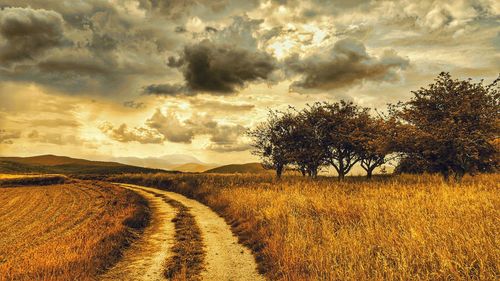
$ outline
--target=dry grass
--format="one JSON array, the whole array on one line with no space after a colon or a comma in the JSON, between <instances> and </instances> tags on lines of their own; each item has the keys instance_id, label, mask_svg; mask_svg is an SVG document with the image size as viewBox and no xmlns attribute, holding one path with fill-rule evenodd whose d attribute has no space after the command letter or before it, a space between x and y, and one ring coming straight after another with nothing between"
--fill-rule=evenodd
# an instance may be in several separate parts
<instances>
[{"instance_id":1,"label":"dry grass","mask_svg":"<svg viewBox=\"0 0 500 281\"><path fill-rule=\"evenodd\" d=\"M171 250L173 254L167 261L165 267L164 276L170 280L200 280L200 274L203 268L205 254L201 235L201 231L195 220L194 216L190 213L188 208L179 202L165 196L163 197L164 201L177 209L177 216L171 221L174 222L176 232L175 237L176 241Z\"/></svg>"},{"instance_id":2,"label":"dry grass","mask_svg":"<svg viewBox=\"0 0 500 281\"><path fill-rule=\"evenodd\" d=\"M277 183L271 177L243 175L237 176L205 175L177 176L159 175L125 175L112 179L169 189L193 197L206 203L232 223L241 240L253 249L262 268L270 279L279 280L498 280L500 276L500 175L484 175L465 178L462 186L447 186L437 176L402 176L377 178L370 182L354 177L343 184L331 179L320 179L316 181L290 176Z\"/></svg>"},{"instance_id":3,"label":"dry grass","mask_svg":"<svg viewBox=\"0 0 500 281\"><path fill-rule=\"evenodd\" d=\"M94 280L105 269L113 264L121 255L123 248L133 240L137 229L144 227L148 218L148 210L146 202L133 192L104 183L77 181L59 185L14 187L0 189L0 280Z\"/></svg>"},{"instance_id":4,"label":"dry grass","mask_svg":"<svg viewBox=\"0 0 500 281\"><path fill-rule=\"evenodd\" d=\"M14 175L4 174L0 174L0 187L11 186L30 186L28 185L34 186L60 184L64 183L68 179L65 175L55 174L35 174L31 175L25 174Z\"/></svg>"},{"instance_id":5,"label":"dry grass","mask_svg":"<svg viewBox=\"0 0 500 281\"><path fill-rule=\"evenodd\" d=\"M39 175L23 174L1 174L0 172L0 179L7 179L18 178L35 177Z\"/></svg>"},{"instance_id":6,"label":"dry grass","mask_svg":"<svg viewBox=\"0 0 500 281\"><path fill-rule=\"evenodd\" d=\"M189 280L193 281L200 280L200 274L204 266L205 253L201 235L201 231L194 217L186 206L181 203L166 196L158 193L146 191L160 198L166 203L172 206L177 211L176 215L172 220L175 226L175 242L171 249L172 253L166 261L165 264L164 276L169 280Z\"/></svg>"}]
</instances>

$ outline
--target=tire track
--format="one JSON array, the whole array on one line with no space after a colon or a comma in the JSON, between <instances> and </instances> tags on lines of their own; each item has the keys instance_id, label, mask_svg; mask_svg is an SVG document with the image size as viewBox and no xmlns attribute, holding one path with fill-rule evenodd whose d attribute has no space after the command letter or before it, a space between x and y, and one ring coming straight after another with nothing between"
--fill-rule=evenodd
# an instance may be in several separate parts
<instances>
[{"instance_id":1,"label":"tire track","mask_svg":"<svg viewBox=\"0 0 500 281\"><path fill-rule=\"evenodd\" d=\"M195 200L189 199L182 195L175 193L147 187L127 184L119 184L119 185L136 191L143 195L156 198L169 198L167 200L171 200L176 201L187 208L200 228L205 252L205 258L204 267L199 276L201 280L213 281L236 280L266 280L257 271L257 267L254 258L249 249L238 243L238 239L233 234L230 227L223 218L219 216L208 207ZM163 205L167 205L164 200Z\"/></svg>"},{"instance_id":2,"label":"tire track","mask_svg":"<svg viewBox=\"0 0 500 281\"><path fill-rule=\"evenodd\" d=\"M174 243L174 236L175 230L171 221L175 217L176 213L175 209L163 201L163 199L143 190L125 187L136 192L148 200L152 214L150 224L145 229L139 239L125 252L123 257L116 265L101 276L100 280L122 280L153 281L165 279L163 274L165 262L170 255L170 250Z\"/></svg>"}]
</instances>

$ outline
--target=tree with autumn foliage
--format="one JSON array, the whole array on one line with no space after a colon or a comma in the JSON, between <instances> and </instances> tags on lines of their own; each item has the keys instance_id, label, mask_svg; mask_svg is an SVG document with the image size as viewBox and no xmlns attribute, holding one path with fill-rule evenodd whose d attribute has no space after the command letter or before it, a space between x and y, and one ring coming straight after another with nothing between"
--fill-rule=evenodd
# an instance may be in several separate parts
<instances>
[{"instance_id":1,"label":"tree with autumn foliage","mask_svg":"<svg viewBox=\"0 0 500 281\"><path fill-rule=\"evenodd\" d=\"M324 122L322 113L319 107L309 105L301 111L296 111L297 130L295 132L294 144L293 142L290 147L292 154L292 160L295 164L303 176L307 175L313 178L316 178L321 167L327 164L325 160L324 149L324 130L322 129Z\"/></svg>"},{"instance_id":2,"label":"tree with autumn foliage","mask_svg":"<svg viewBox=\"0 0 500 281\"><path fill-rule=\"evenodd\" d=\"M252 153L260 157L264 166L264 167L275 170L277 178L281 178L282 174L288 165L292 163L293 160L291 146L296 142L297 122L295 117L292 112L288 112L270 111L267 120L259 124L253 129L248 131L247 134L252 140L253 149Z\"/></svg>"},{"instance_id":3,"label":"tree with autumn foliage","mask_svg":"<svg viewBox=\"0 0 500 281\"><path fill-rule=\"evenodd\" d=\"M363 128L361 136L360 146L358 151L360 162L359 160L360 165L366 172L367 178L371 178L375 169L381 166L396 157L396 141L399 137L399 134L397 122L392 118L388 119L380 115L375 117L367 114L363 116Z\"/></svg>"},{"instance_id":4,"label":"tree with autumn foliage","mask_svg":"<svg viewBox=\"0 0 500 281\"><path fill-rule=\"evenodd\" d=\"M360 150L362 150L365 135L366 123L369 118L369 109L358 106L351 102L342 101L334 103L319 103L316 105L322 113L323 123L322 127L324 139L323 144L325 161L331 165L337 173L339 180L343 180L353 167L357 163L361 160Z\"/></svg>"},{"instance_id":5,"label":"tree with autumn foliage","mask_svg":"<svg viewBox=\"0 0 500 281\"><path fill-rule=\"evenodd\" d=\"M425 162L429 169L441 173L447 182L451 175L456 182L460 182L463 176L467 173L471 174L498 167L498 152L493 143L499 137L500 129L500 94L498 82L500 78L495 80L492 84L484 85L483 81L474 84L471 79L463 80L452 79L451 74L442 72L428 87L411 92L415 95L410 101L398 104L391 107L392 116L404 125L406 125L404 135L400 140L399 150L409 156Z\"/></svg>"}]
</instances>

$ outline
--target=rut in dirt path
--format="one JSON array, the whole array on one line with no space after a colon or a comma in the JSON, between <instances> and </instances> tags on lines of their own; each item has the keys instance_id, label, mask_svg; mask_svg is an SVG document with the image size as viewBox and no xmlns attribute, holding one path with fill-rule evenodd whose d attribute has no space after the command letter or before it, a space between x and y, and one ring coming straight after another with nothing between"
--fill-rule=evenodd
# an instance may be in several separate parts
<instances>
[{"instance_id":1,"label":"rut in dirt path","mask_svg":"<svg viewBox=\"0 0 500 281\"><path fill-rule=\"evenodd\" d=\"M175 229L172 220L176 214L176 210L160 198L155 196L151 193L136 189L129 188L144 197L149 202L152 213L150 224L145 229L140 238L132 244L130 248L126 250L122 259L113 267L104 274L100 279L105 281L116 280L125 280L150 281L165 280L163 273L165 260L170 256L170 250L175 241Z\"/></svg>"},{"instance_id":2,"label":"rut in dirt path","mask_svg":"<svg viewBox=\"0 0 500 281\"><path fill-rule=\"evenodd\" d=\"M176 201L188 208L189 212L194 218L201 231L202 240L204 247L205 254L204 267L199 277L201 280L214 281L245 280L252 281L265 280L263 276L258 273L256 262L250 250L238 243L237 237L233 235L230 227L223 218L218 215L209 208L195 200L190 199L182 195L175 193L147 187L125 184L120 184L121 186L135 190L145 195L147 192L147 199L154 197L157 201L161 198L157 195L161 195ZM174 229L171 233L166 235L170 237L174 236ZM172 225L171 218L167 222ZM142 280L140 279L129 279L132 280ZM162 201L163 205L168 205ZM155 216L153 209L153 217ZM169 257L165 256L166 260Z\"/></svg>"}]
</instances>

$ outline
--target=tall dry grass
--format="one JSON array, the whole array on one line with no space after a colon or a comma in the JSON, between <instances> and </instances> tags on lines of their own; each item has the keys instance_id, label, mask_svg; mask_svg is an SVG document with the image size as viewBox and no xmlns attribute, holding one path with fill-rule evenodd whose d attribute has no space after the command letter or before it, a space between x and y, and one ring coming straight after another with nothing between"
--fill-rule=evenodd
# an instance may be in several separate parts
<instances>
[{"instance_id":1,"label":"tall dry grass","mask_svg":"<svg viewBox=\"0 0 500 281\"><path fill-rule=\"evenodd\" d=\"M95 280L99 274L119 259L122 251L136 236L137 230L145 226L149 214L146 202L138 195L128 190L104 183L73 181L58 185L10 187L0 189L0 280Z\"/></svg>"},{"instance_id":2,"label":"tall dry grass","mask_svg":"<svg viewBox=\"0 0 500 281\"><path fill-rule=\"evenodd\" d=\"M58 174L0 174L0 187L11 186L25 186L30 185L32 186L60 184L65 182L68 178L67 176Z\"/></svg>"},{"instance_id":3,"label":"tall dry grass","mask_svg":"<svg viewBox=\"0 0 500 281\"><path fill-rule=\"evenodd\" d=\"M498 280L500 276L500 175L484 175L465 178L462 186L448 186L437 176L400 176L377 178L370 182L360 178L351 178L341 184L333 179L322 178L316 181L291 176L277 182L269 176L241 175L237 176L201 175L175 176L158 174L154 175L121 175L110 180L154 186L182 193L204 202L220 213L231 223L243 242L253 249L262 268L270 279L279 280Z\"/></svg>"}]
</instances>

